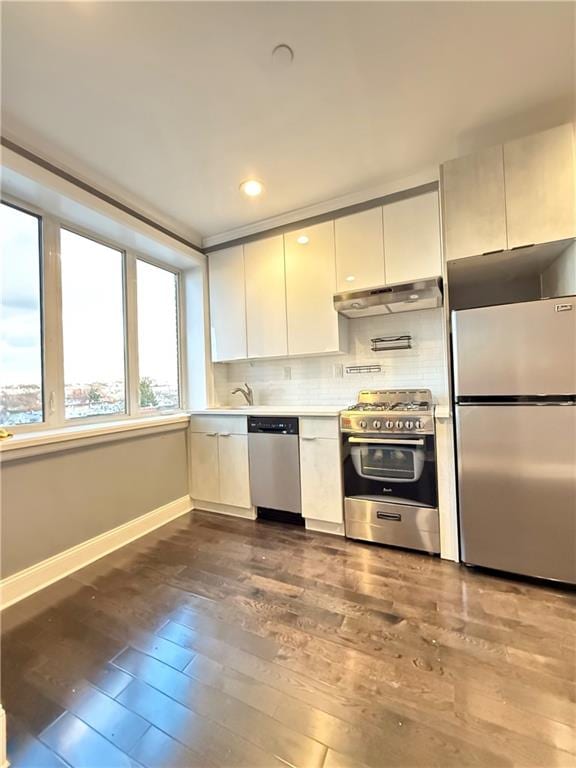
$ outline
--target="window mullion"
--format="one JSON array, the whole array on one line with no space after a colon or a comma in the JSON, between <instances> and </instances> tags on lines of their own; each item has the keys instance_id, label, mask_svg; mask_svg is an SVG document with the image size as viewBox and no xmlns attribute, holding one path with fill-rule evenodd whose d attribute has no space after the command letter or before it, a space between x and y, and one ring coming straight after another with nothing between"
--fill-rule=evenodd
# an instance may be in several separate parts
<instances>
[{"instance_id":1,"label":"window mullion","mask_svg":"<svg viewBox=\"0 0 576 768\"><path fill-rule=\"evenodd\" d=\"M177 277L177 330L178 334L177 347L178 352L179 390L179 404L181 409L188 409L188 368L187 347L184 341L186 337L186 311L185 290L184 281L180 272Z\"/></svg>"},{"instance_id":2,"label":"window mullion","mask_svg":"<svg viewBox=\"0 0 576 768\"><path fill-rule=\"evenodd\" d=\"M61 275L60 252L60 233L58 221L52 217L44 215L42 233L43 239L43 322L44 344L44 422L49 427L58 427L64 425L64 371L63 348Z\"/></svg>"},{"instance_id":3,"label":"window mullion","mask_svg":"<svg viewBox=\"0 0 576 768\"><path fill-rule=\"evenodd\" d=\"M137 282L136 256L128 250L125 254L125 339L127 383L127 413L132 416L138 415L140 411L140 398L138 352L137 300Z\"/></svg>"}]
</instances>

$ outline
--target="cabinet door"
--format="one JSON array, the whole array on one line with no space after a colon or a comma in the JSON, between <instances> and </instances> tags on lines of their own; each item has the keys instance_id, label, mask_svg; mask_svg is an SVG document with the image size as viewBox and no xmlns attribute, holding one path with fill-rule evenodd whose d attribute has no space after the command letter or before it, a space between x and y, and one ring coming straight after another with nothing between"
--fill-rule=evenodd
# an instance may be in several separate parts
<instances>
[{"instance_id":1,"label":"cabinet door","mask_svg":"<svg viewBox=\"0 0 576 768\"><path fill-rule=\"evenodd\" d=\"M247 351L249 357L287 356L286 303L283 236L280 235L249 243L244 246L246 290Z\"/></svg>"},{"instance_id":2,"label":"cabinet door","mask_svg":"<svg viewBox=\"0 0 576 768\"><path fill-rule=\"evenodd\" d=\"M190 433L190 459L191 495L192 499L214 502L220 502L219 475L218 439L216 433Z\"/></svg>"},{"instance_id":3,"label":"cabinet door","mask_svg":"<svg viewBox=\"0 0 576 768\"><path fill-rule=\"evenodd\" d=\"M248 439L246 435L220 434L218 441L220 476L220 503L240 507L250 507L250 496L248 450Z\"/></svg>"},{"instance_id":4,"label":"cabinet door","mask_svg":"<svg viewBox=\"0 0 576 768\"><path fill-rule=\"evenodd\" d=\"M335 220L335 238L336 260L337 292L342 292L384 285L385 280L384 267L384 246L382 222L382 209L377 207Z\"/></svg>"},{"instance_id":5,"label":"cabinet door","mask_svg":"<svg viewBox=\"0 0 576 768\"><path fill-rule=\"evenodd\" d=\"M441 184L443 199L443 218L445 251L447 261L507 249L503 151L501 145L485 149L474 154L446 162L441 167Z\"/></svg>"},{"instance_id":6,"label":"cabinet door","mask_svg":"<svg viewBox=\"0 0 576 768\"><path fill-rule=\"evenodd\" d=\"M208 259L209 271L212 358L213 362L247 358L245 287L244 260L243 247L237 246L210 254Z\"/></svg>"},{"instance_id":7,"label":"cabinet door","mask_svg":"<svg viewBox=\"0 0 576 768\"><path fill-rule=\"evenodd\" d=\"M335 439L308 437L302 437L300 441L300 459L301 481L302 513L304 517L335 523L343 523L343 500L341 474L340 441Z\"/></svg>"},{"instance_id":8,"label":"cabinet door","mask_svg":"<svg viewBox=\"0 0 576 768\"><path fill-rule=\"evenodd\" d=\"M573 125L567 124L541 133L504 144L504 164L506 184L506 204L509 248L576 237L576 210Z\"/></svg>"},{"instance_id":9,"label":"cabinet door","mask_svg":"<svg viewBox=\"0 0 576 768\"><path fill-rule=\"evenodd\" d=\"M386 283L392 284L441 275L442 271L438 193L432 192L391 203L383 207L384 225L384 242Z\"/></svg>"},{"instance_id":10,"label":"cabinet door","mask_svg":"<svg viewBox=\"0 0 576 768\"><path fill-rule=\"evenodd\" d=\"M335 272L334 231L334 222L330 221L297 231L285 234L286 282L287 315L288 319L288 350L291 355L333 352L339 350L339 317L332 302L336 284ZM307 237L306 243L297 241Z\"/></svg>"}]
</instances>

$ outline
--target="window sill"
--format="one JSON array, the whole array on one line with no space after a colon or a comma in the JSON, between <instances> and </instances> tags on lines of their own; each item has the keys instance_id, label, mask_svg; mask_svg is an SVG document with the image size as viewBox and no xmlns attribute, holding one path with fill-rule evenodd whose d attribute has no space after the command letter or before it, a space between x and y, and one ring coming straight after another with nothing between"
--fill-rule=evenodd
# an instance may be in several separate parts
<instances>
[{"instance_id":1,"label":"window sill","mask_svg":"<svg viewBox=\"0 0 576 768\"><path fill-rule=\"evenodd\" d=\"M109 440L135 436L131 433L146 431L164 431L176 428L181 424L186 425L190 418L189 413L179 412L170 415L150 416L73 426L68 426L56 429L46 429L33 432L20 432L7 439L0 441L0 453L4 462L13 458L26 458L40 453L51 452L77 446L71 444L81 442L85 444L104 442Z\"/></svg>"}]
</instances>

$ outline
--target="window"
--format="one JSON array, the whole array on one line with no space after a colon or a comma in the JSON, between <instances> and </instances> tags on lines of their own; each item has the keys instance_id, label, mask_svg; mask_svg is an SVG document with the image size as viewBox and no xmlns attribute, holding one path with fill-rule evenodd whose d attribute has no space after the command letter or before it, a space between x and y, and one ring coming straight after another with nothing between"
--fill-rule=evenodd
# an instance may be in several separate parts
<instances>
[{"instance_id":1,"label":"window","mask_svg":"<svg viewBox=\"0 0 576 768\"><path fill-rule=\"evenodd\" d=\"M137 260L137 300L139 381L140 407L144 409L167 408L179 408L178 316L178 277L174 273L141 260Z\"/></svg>"},{"instance_id":2,"label":"window","mask_svg":"<svg viewBox=\"0 0 576 768\"><path fill-rule=\"evenodd\" d=\"M0 211L0 423L6 425L30 424L43 421L43 393L41 278L41 222L39 217L2 202Z\"/></svg>"},{"instance_id":3,"label":"window","mask_svg":"<svg viewBox=\"0 0 576 768\"><path fill-rule=\"evenodd\" d=\"M124 311L123 252L65 229L60 229L61 249L62 311L64 367L64 393L65 415L67 419L126 412L125 340Z\"/></svg>"},{"instance_id":4,"label":"window","mask_svg":"<svg viewBox=\"0 0 576 768\"><path fill-rule=\"evenodd\" d=\"M181 407L179 315L180 272L147 262L145 255L99 240L97 234L75 232L68 224L45 212L31 212L15 201L0 201L0 426L19 431L56 428L85 419L103 420L177 410Z\"/></svg>"}]
</instances>

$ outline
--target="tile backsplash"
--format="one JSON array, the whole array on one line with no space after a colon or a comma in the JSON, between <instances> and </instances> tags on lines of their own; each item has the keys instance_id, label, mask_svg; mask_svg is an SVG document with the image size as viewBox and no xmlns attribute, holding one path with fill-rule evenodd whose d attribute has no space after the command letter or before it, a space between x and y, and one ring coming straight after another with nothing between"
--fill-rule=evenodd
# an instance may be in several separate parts
<instances>
[{"instance_id":1,"label":"tile backsplash","mask_svg":"<svg viewBox=\"0 0 576 768\"><path fill-rule=\"evenodd\" d=\"M445 361L442 309L433 309L400 314L356 319L348 321L349 342L347 354L220 363L214 364L215 394L218 405L241 404L241 394L231 396L231 390L247 381L254 391L254 403L260 405L313 405L332 404L344 406L355 401L358 391L362 389L427 388L431 390L435 401L442 404L447 403L448 389ZM377 336L412 335L412 349L372 353L370 340ZM381 365L381 373L346 374L347 366Z\"/></svg>"}]
</instances>

